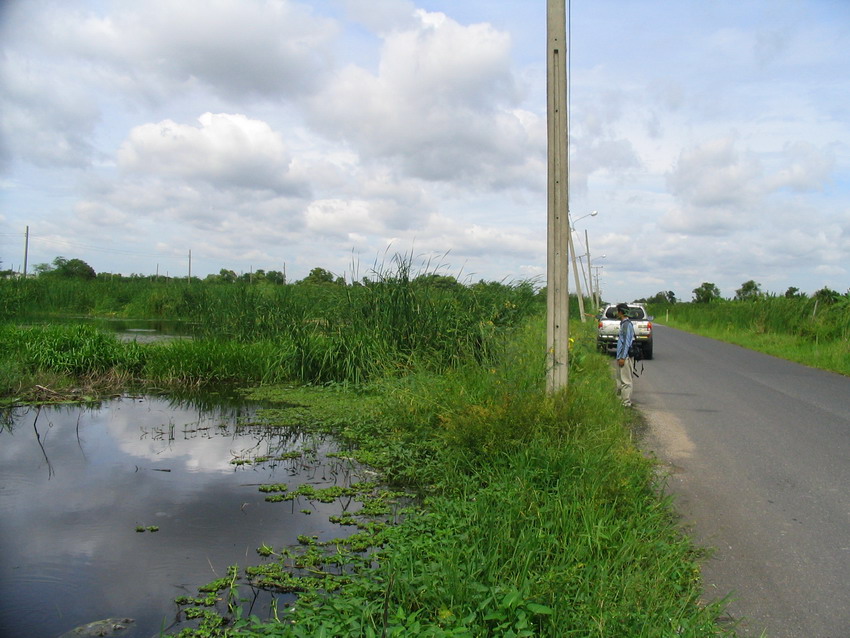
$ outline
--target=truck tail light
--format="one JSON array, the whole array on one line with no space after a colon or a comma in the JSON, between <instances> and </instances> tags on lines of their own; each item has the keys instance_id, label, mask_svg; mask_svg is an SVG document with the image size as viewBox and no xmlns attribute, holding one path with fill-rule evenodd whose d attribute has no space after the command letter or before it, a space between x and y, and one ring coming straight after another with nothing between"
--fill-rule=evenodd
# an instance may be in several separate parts
<instances>
[{"instance_id":1,"label":"truck tail light","mask_svg":"<svg viewBox=\"0 0 850 638\"><path fill-rule=\"evenodd\" d=\"M651 322L647 322L647 329L651 334L652 328L652 324Z\"/></svg>"}]
</instances>

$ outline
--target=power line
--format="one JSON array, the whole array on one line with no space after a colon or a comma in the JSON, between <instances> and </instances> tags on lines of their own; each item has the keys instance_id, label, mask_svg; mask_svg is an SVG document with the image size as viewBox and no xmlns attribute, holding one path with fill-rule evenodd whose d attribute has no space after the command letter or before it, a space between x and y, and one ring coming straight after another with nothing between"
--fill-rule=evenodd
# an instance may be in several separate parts
<instances>
[{"instance_id":1,"label":"power line","mask_svg":"<svg viewBox=\"0 0 850 638\"><path fill-rule=\"evenodd\" d=\"M70 248L92 251L110 254L144 257L150 257L180 259L182 260L182 255L169 255L162 253L155 253L129 250L120 248L108 247L81 243L35 235L31 233L30 238L31 243L35 241L45 244L63 246Z\"/></svg>"}]
</instances>

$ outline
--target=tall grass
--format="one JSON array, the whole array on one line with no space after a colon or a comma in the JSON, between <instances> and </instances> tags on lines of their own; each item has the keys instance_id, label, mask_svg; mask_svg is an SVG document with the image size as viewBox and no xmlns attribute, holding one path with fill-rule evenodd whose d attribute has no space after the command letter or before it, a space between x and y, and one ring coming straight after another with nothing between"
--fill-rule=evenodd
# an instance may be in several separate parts
<instances>
[{"instance_id":1,"label":"tall grass","mask_svg":"<svg viewBox=\"0 0 850 638\"><path fill-rule=\"evenodd\" d=\"M68 313L94 313L121 307L121 314L149 318L180 318L193 324L195 340L142 347L112 343L110 338L59 326L21 331L16 338L30 350L15 350L26 362L27 370L74 375L105 374L108 361L117 370L134 375L134 381L164 385L185 384L195 386L224 383L360 383L386 375L402 375L417 367L442 372L471 360L488 361L494 339L540 307L541 298L528 283L505 284L437 285L440 280L413 274L410 259L396 258L393 270L375 274L375 280L359 285L175 283L143 280L82 282L57 278L2 282L5 319L24 321L29 313L52 316Z\"/></svg>"},{"instance_id":2,"label":"tall grass","mask_svg":"<svg viewBox=\"0 0 850 638\"><path fill-rule=\"evenodd\" d=\"M782 297L768 296L749 301L718 301L703 304L691 303L653 306L651 310L660 322L808 365L850 375L850 295L845 295L833 300L804 297Z\"/></svg>"}]
</instances>

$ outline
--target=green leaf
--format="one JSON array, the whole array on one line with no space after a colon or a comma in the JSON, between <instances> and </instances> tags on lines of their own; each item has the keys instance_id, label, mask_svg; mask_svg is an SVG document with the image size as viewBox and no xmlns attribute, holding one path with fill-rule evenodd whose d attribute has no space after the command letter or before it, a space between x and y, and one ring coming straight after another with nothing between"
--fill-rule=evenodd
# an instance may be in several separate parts
<instances>
[{"instance_id":1,"label":"green leaf","mask_svg":"<svg viewBox=\"0 0 850 638\"><path fill-rule=\"evenodd\" d=\"M515 607L522 598L521 594L518 590L514 589L507 594L506 594L502 601L502 606L510 608Z\"/></svg>"},{"instance_id":2,"label":"green leaf","mask_svg":"<svg viewBox=\"0 0 850 638\"><path fill-rule=\"evenodd\" d=\"M536 614L540 614L549 615L553 613L553 609L547 606L536 603L530 602L527 605L528 610Z\"/></svg>"}]
</instances>

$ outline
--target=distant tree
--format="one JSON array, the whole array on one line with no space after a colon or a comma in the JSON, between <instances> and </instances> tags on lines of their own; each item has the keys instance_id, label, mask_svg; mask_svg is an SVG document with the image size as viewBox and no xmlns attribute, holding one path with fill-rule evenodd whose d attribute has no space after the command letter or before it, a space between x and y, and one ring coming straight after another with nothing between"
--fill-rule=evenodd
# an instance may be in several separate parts
<instances>
[{"instance_id":1,"label":"distant tree","mask_svg":"<svg viewBox=\"0 0 850 638\"><path fill-rule=\"evenodd\" d=\"M653 304L662 304L666 303L673 304L677 303L676 294L672 291L660 291L653 296L638 301Z\"/></svg>"},{"instance_id":2,"label":"distant tree","mask_svg":"<svg viewBox=\"0 0 850 638\"><path fill-rule=\"evenodd\" d=\"M271 283L276 284L285 284L286 282L285 276L282 272L273 270L266 273L266 280Z\"/></svg>"},{"instance_id":3,"label":"distant tree","mask_svg":"<svg viewBox=\"0 0 850 638\"><path fill-rule=\"evenodd\" d=\"M415 283L428 285L429 287L447 289L453 289L460 285L455 277L448 275L442 275L435 273L418 275L414 280Z\"/></svg>"},{"instance_id":4,"label":"distant tree","mask_svg":"<svg viewBox=\"0 0 850 638\"><path fill-rule=\"evenodd\" d=\"M238 279L243 282L248 283L256 283L264 281L266 278L266 272L262 269L258 269L254 271L246 273L243 273Z\"/></svg>"},{"instance_id":5,"label":"distant tree","mask_svg":"<svg viewBox=\"0 0 850 638\"><path fill-rule=\"evenodd\" d=\"M655 295L638 299L634 299L636 303L645 303L652 304L663 303L667 300L663 292L659 292L655 294Z\"/></svg>"},{"instance_id":6,"label":"distant tree","mask_svg":"<svg viewBox=\"0 0 850 638\"><path fill-rule=\"evenodd\" d=\"M758 299L763 296L760 285L753 280L748 281L743 283L741 288L737 289L736 292L735 299L741 301L750 301Z\"/></svg>"},{"instance_id":7,"label":"distant tree","mask_svg":"<svg viewBox=\"0 0 850 638\"><path fill-rule=\"evenodd\" d=\"M714 283L704 282L697 288L692 291L694 295L694 302L699 303L709 303L720 298L720 291Z\"/></svg>"},{"instance_id":8,"label":"distant tree","mask_svg":"<svg viewBox=\"0 0 850 638\"><path fill-rule=\"evenodd\" d=\"M320 267L316 267L311 270L307 277L306 277L299 283L312 284L325 284L334 283L335 279L333 273Z\"/></svg>"},{"instance_id":9,"label":"distant tree","mask_svg":"<svg viewBox=\"0 0 850 638\"><path fill-rule=\"evenodd\" d=\"M785 298L796 298L805 297L806 295L799 290L799 288L793 286L788 288L784 294Z\"/></svg>"},{"instance_id":10,"label":"distant tree","mask_svg":"<svg viewBox=\"0 0 850 638\"><path fill-rule=\"evenodd\" d=\"M67 278L90 279L95 279L97 275L94 269L84 261L80 259L67 259L61 256L57 256L53 261L51 269L39 274L48 274L52 276Z\"/></svg>"},{"instance_id":11,"label":"distant tree","mask_svg":"<svg viewBox=\"0 0 850 638\"><path fill-rule=\"evenodd\" d=\"M234 283L237 279L237 275L233 270L221 268L218 276L218 280L227 283Z\"/></svg>"},{"instance_id":12,"label":"distant tree","mask_svg":"<svg viewBox=\"0 0 850 638\"><path fill-rule=\"evenodd\" d=\"M841 297L840 293L827 287L825 287L814 293L813 297L822 303L832 304L837 302Z\"/></svg>"}]
</instances>

